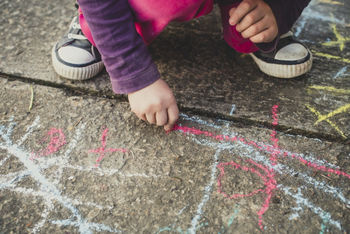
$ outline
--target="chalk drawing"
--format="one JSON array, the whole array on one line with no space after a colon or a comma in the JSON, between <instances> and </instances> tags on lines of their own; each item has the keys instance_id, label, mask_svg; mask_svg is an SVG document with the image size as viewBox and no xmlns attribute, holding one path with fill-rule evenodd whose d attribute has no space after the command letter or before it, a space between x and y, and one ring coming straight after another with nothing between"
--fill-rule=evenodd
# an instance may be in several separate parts
<instances>
[{"instance_id":1,"label":"chalk drawing","mask_svg":"<svg viewBox=\"0 0 350 234\"><path fill-rule=\"evenodd\" d=\"M335 5L344 5L344 3L342 2L337 1L333 0L318 0L319 3L323 3Z\"/></svg>"},{"instance_id":2,"label":"chalk drawing","mask_svg":"<svg viewBox=\"0 0 350 234\"><path fill-rule=\"evenodd\" d=\"M181 215L184 211L189 205L187 205L181 209L177 214L177 216Z\"/></svg>"},{"instance_id":3,"label":"chalk drawing","mask_svg":"<svg viewBox=\"0 0 350 234\"><path fill-rule=\"evenodd\" d=\"M299 179L321 191L330 195L338 199L346 204L350 204L350 200L345 197L341 190L328 184L323 181L319 181L312 177L300 171L296 171L289 167L278 162L272 164L271 157L272 153L275 153L276 155L285 159L291 159L299 161L301 164L318 171L343 176L350 180L350 175L337 167L323 160L320 161L315 158L311 159L312 157L290 152L284 149L277 148L277 138L273 141L275 145L271 146L265 143L250 141L245 139L237 134L233 133L230 135L223 135L184 126L177 125L173 130L193 135L192 139L195 143L218 149L234 150L234 152L240 151L238 152L248 151L247 153L240 155L253 160L250 162L259 161L261 164L256 163L256 165L263 166L280 174L289 174L293 177L297 173ZM315 212L323 210L299 194L300 198L304 202L298 204L298 210L303 210L302 206L313 207L310 209L324 220L326 212ZM339 222L328 217L335 227L341 230L341 226ZM207 126L205 121L192 118L192 121ZM262 155L257 153L259 151L271 154L268 160ZM271 133L271 140L273 140L276 135ZM202 136L208 138L197 138L194 136ZM213 126L217 129L220 129L220 126ZM237 148L237 144L244 148ZM277 185L281 188L284 188L283 185ZM191 120L191 117L187 117L187 120ZM223 124L221 128L228 125ZM291 194L286 192L287 196ZM226 121L218 121L223 123ZM213 125L211 122L209 125ZM233 142L236 145L232 145Z\"/></svg>"},{"instance_id":4,"label":"chalk drawing","mask_svg":"<svg viewBox=\"0 0 350 234\"><path fill-rule=\"evenodd\" d=\"M213 164L211 165L211 169L210 180L207 186L205 187L203 197L197 208L196 214L192 220L190 229L188 230L190 234L195 233L196 229L197 231L197 226L200 219L203 213L203 207L209 200L212 188L215 182L216 176L217 167L218 163L218 158L221 151L220 149L218 150L217 150L214 156Z\"/></svg>"},{"instance_id":5,"label":"chalk drawing","mask_svg":"<svg viewBox=\"0 0 350 234\"><path fill-rule=\"evenodd\" d=\"M222 234L227 232L233 223L239 212L239 206L236 204L234 208L234 212L233 213L230 217L227 223L226 228L224 227L226 226L222 226L220 232L219 230L218 234Z\"/></svg>"},{"instance_id":6,"label":"chalk drawing","mask_svg":"<svg viewBox=\"0 0 350 234\"><path fill-rule=\"evenodd\" d=\"M10 157L12 155L9 154L3 158L0 162L0 167L3 166L4 162L5 164L6 162Z\"/></svg>"},{"instance_id":7,"label":"chalk drawing","mask_svg":"<svg viewBox=\"0 0 350 234\"><path fill-rule=\"evenodd\" d=\"M311 85L313 86L309 86L308 89L322 90L325 91L331 92L337 94L350 94L350 89L339 89L331 86L327 86Z\"/></svg>"},{"instance_id":8,"label":"chalk drawing","mask_svg":"<svg viewBox=\"0 0 350 234\"><path fill-rule=\"evenodd\" d=\"M107 138L108 128L106 128L103 132L101 138L101 147L96 149L92 149L87 152L92 153L96 153L100 155L96 160L96 162L95 167L99 167L101 162L105 156L105 153L108 152L112 153L115 152L120 152L124 153L129 151L127 149L119 148L107 148L106 150L106 142Z\"/></svg>"},{"instance_id":9,"label":"chalk drawing","mask_svg":"<svg viewBox=\"0 0 350 234\"><path fill-rule=\"evenodd\" d=\"M306 104L305 106L313 113L316 115L317 119L317 120L315 123L315 125L319 124L320 122L325 121L331 125L341 136L342 138L347 139L347 137L343 131L339 128L339 126L330 120L328 119L338 114L344 113L350 109L350 104L347 104L338 108L335 110L325 115L323 115L313 107L309 106L311 105Z\"/></svg>"},{"instance_id":10,"label":"chalk drawing","mask_svg":"<svg viewBox=\"0 0 350 234\"><path fill-rule=\"evenodd\" d=\"M55 225L76 227L80 233L105 232L111 232L118 233L122 231L112 227L107 226L101 223L90 222L82 216L77 206L86 206L109 210L114 207L101 205L93 202L83 202L79 200L70 198L66 195L62 195L62 191L59 189L63 174L63 169L68 168L80 171L91 171L97 175L102 176L107 176L117 174L127 177L141 176L146 178L155 178L155 176L142 173L131 174L125 173L115 170L106 170L102 171L98 169L88 168L77 165L73 165L69 160L71 154L80 140L83 132L85 128L85 124L79 124L76 129L69 143L64 152L62 152L62 142L67 141L63 136L63 131L51 128L43 139L49 143L45 150L39 151L39 155L45 155L49 152L56 152L48 157L39 157L34 160L30 160L31 152L23 147L23 143L29 138L34 129L39 126L39 118L38 116L16 143L11 140L15 124L12 117L7 126L0 124L0 149L5 151L20 162L25 168L19 171L9 173L6 175L1 175L0 180L0 190L7 190L28 196L41 198L44 208L41 212L41 218L34 226L32 230L33 233L41 232L41 229L45 223L51 223ZM56 209L57 204L65 208L71 213L70 219L58 220L52 220L48 219L50 213ZM17 183L30 176L38 186L34 188L28 188L22 187ZM49 177L44 174L46 170L52 167L58 168L56 174Z\"/></svg>"},{"instance_id":11,"label":"chalk drawing","mask_svg":"<svg viewBox=\"0 0 350 234\"><path fill-rule=\"evenodd\" d=\"M340 51L343 51L346 43L350 42L350 37L345 37L340 34L337 29L337 26L335 24L331 24L331 27L335 36L336 36L336 40L334 41L328 41L321 44L328 47L339 46Z\"/></svg>"},{"instance_id":12,"label":"chalk drawing","mask_svg":"<svg viewBox=\"0 0 350 234\"><path fill-rule=\"evenodd\" d=\"M217 166L220 170L220 174L217 182L218 188L218 192L222 194L225 198L234 199L254 196L259 193L265 193L266 196L265 201L261 208L257 213L259 217L259 226L263 231L262 216L268 209L269 205L272 195L273 190L275 190L276 186L276 182L274 178L275 176L272 170L268 169L268 168L256 163L251 160L246 160L246 162L250 163L257 168L251 167L242 166L232 161L227 163L221 163ZM229 195L222 190L222 179L224 175L224 166L230 165L234 169L240 169L244 171L253 173L259 176L263 182L266 187L263 189L256 189L251 192L247 194L240 194L236 193L236 194ZM258 169L259 169L264 173L262 174Z\"/></svg>"},{"instance_id":13,"label":"chalk drawing","mask_svg":"<svg viewBox=\"0 0 350 234\"><path fill-rule=\"evenodd\" d=\"M339 199L340 200L346 204L350 204L350 200L345 198L341 191L338 189L328 185L323 182L319 181L318 181L304 173L295 171L292 169L286 166L279 164L275 166L271 165L268 160L262 155L253 150L249 150L244 156L248 158L253 158L266 166L268 166L274 169L274 170L280 174L288 174L292 176L298 173L298 178L304 179L303 180L303 181L312 186L314 186L314 188L327 193L332 196ZM242 152L247 149L245 145L243 145L243 148L232 147L235 151L240 150L242 150ZM299 204L298 208L295 210L303 211L303 207ZM320 209L319 207L315 206L314 205L314 209ZM300 217L296 213L294 218ZM280 189L283 185L278 185ZM304 200L308 201L308 199L304 198ZM241 142L237 142L238 144Z\"/></svg>"},{"instance_id":14,"label":"chalk drawing","mask_svg":"<svg viewBox=\"0 0 350 234\"><path fill-rule=\"evenodd\" d=\"M332 59L342 62L346 63L350 63L350 59L341 57L339 56L329 54L315 51L312 51L315 56L324 57L328 59Z\"/></svg>"},{"instance_id":15,"label":"chalk drawing","mask_svg":"<svg viewBox=\"0 0 350 234\"><path fill-rule=\"evenodd\" d=\"M10 154L17 158L23 165L33 180L35 180L39 186L39 189L45 193L47 193L49 196L43 198L47 207L43 214L48 213L53 207L52 201L54 200L59 203L64 207L68 209L72 214L72 220L74 220L74 223L72 222L78 229L82 233L92 233L92 230L97 230L110 231L111 229L104 225L100 224L91 223L84 219L81 215L77 208L63 197L60 190L53 184L43 175L42 170L34 161L29 159L31 154L23 149L15 143L10 139L15 123L10 123L7 129L7 133L5 135L3 131L0 131L0 134L4 142L0 142L0 149L6 150ZM1 130L5 129L5 126L1 126ZM33 230L38 232L38 229ZM10 184L7 186L12 187ZM115 230L116 232L119 230Z\"/></svg>"},{"instance_id":16,"label":"chalk drawing","mask_svg":"<svg viewBox=\"0 0 350 234\"><path fill-rule=\"evenodd\" d=\"M322 219L322 220L326 220L331 224L338 228L340 231L341 229L341 225L338 221L334 221L331 217L331 214L317 207L310 202L306 199L302 197L301 188L298 188L298 192L294 194L291 192L291 188L287 187L281 187L282 190L287 194L293 197L294 198L296 203L307 207L313 211L314 213L319 215Z\"/></svg>"},{"instance_id":17,"label":"chalk drawing","mask_svg":"<svg viewBox=\"0 0 350 234\"><path fill-rule=\"evenodd\" d=\"M297 171L294 170L285 165L279 164L273 166L269 160L269 159L257 151L251 146L238 141L233 145L228 142L211 142L206 139L202 139L192 138L193 141L200 145L209 146L213 148L217 148L224 149L228 150L233 153L239 151L241 156L254 160L269 168L273 168L275 172L276 172L282 175L288 174L294 178L295 175L298 174L298 178L303 180L303 182L312 186L320 191L322 191L333 197L338 199L346 204L350 204L350 199L345 198L345 197L341 190L333 187L329 185L322 181L319 181L308 175L303 172ZM316 206L312 206L316 211L322 208ZM299 204L299 210L303 210L301 204ZM302 198L310 204L307 198ZM278 185L279 188L283 187L283 185ZM298 216L296 214L296 219Z\"/></svg>"},{"instance_id":18,"label":"chalk drawing","mask_svg":"<svg viewBox=\"0 0 350 234\"><path fill-rule=\"evenodd\" d=\"M329 220L330 219L326 218L324 219L323 220L323 221L321 225L321 229L320 234L324 234L327 228L327 227ZM325 216L327 216L327 214L322 215Z\"/></svg>"},{"instance_id":19,"label":"chalk drawing","mask_svg":"<svg viewBox=\"0 0 350 234\"><path fill-rule=\"evenodd\" d=\"M66 141L65 136L62 130L62 129L51 128L47 133L45 137L40 141L45 142L49 141L48 144L46 148L36 153L33 153L31 157L29 158L32 160L41 157L50 155L59 151L62 146L66 144Z\"/></svg>"},{"instance_id":20,"label":"chalk drawing","mask_svg":"<svg viewBox=\"0 0 350 234\"><path fill-rule=\"evenodd\" d=\"M329 16L317 11L316 6L317 8L317 6L321 0L315 0L311 1L308 7L304 9L303 13L298 21L298 25L296 28L294 35L298 37L304 28L306 24L306 22L308 22L312 19L319 21L322 21L340 25L348 25L349 23L350 22L346 22L344 18L343 19L339 19L333 16L334 15L329 15ZM328 1L330 0L325 0ZM330 1L333 2L335 1Z\"/></svg>"},{"instance_id":21,"label":"chalk drawing","mask_svg":"<svg viewBox=\"0 0 350 234\"><path fill-rule=\"evenodd\" d=\"M326 115L319 116L318 120L315 123L315 125L336 115L347 112L350 108L350 104L346 104L342 106L331 112Z\"/></svg>"},{"instance_id":22,"label":"chalk drawing","mask_svg":"<svg viewBox=\"0 0 350 234\"><path fill-rule=\"evenodd\" d=\"M231 110L229 114L231 117L233 115L236 110L236 105L233 104L231 108Z\"/></svg>"},{"instance_id":23,"label":"chalk drawing","mask_svg":"<svg viewBox=\"0 0 350 234\"><path fill-rule=\"evenodd\" d=\"M188 234L192 233L188 230L183 231L181 227L175 227L175 225L172 225L174 226L160 228L156 233L159 234L157 233L168 232L173 232L183 234ZM195 231L196 231L202 228L203 227L208 226L208 223L206 222L204 223L200 223L202 224L198 225Z\"/></svg>"},{"instance_id":24,"label":"chalk drawing","mask_svg":"<svg viewBox=\"0 0 350 234\"><path fill-rule=\"evenodd\" d=\"M347 139L346 135L340 128L337 124L330 120L330 118L334 117L334 116L348 112L350 109L350 103L341 106L333 111L332 111L327 114L322 114L317 110L315 108L308 104L305 105L310 111L316 115L317 119L315 123L315 125L317 125L322 122L325 121L334 129L340 134L342 138ZM313 85L308 87L308 91L312 90L312 89L316 90L320 90L333 93L334 94L338 94L345 95L350 94L350 89L340 89L330 86L323 86Z\"/></svg>"},{"instance_id":25,"label":"chalk drawing","mask_svg":"<svg viewBox=\"0 0 350 234\"><path fill-rule=\"evenodd\" d=\"M345 75L347 71L347 68L349 67L346 66L344 67L337 72L333 78L336 79Z\"/></svg>"},{"instance_id":26,"label":"chalk drawing","mask_svg":"<svg viewBox=\"0 0 350 234\"><path fill-rule=\"evenodd\" d=\"M188 229L184 231L181 227L176 227L176 222L179 216L186 210L189 205L187 205L181 209L177 214L176 220L175 220L171 226L163 227L159 229L156 233L169 232L176 232L182 234L189 234L190 232L190 230ZM208 226L208 224L209 223L205 222L198 225L197 224L196 231L205 226Z\"/></svg>"},{"instance_id":27,"label":"chalk drawing","mask_svg":"<svg viewBox=\"0 0 350 234\"><path fill-rule=\"evenodd\" d=\"M251 141L247 141L245 138L236 136L232 137L226 135L218 134L218 135L212 132L199 130L199 129L182 126L176 125L175 124L174 129L182 132L191 134L196 135L201 135L206 136L219 141L235 142L238 141L242 142L246 145L251 145L255 147L260 150L265 150L265 152L267 152L272 153L276 151L276 154L286 157L290 158L295 159L301 163L311 168L328 172L328 173L337 174L350 178L350 174L344 172L339 170L332 169L328 167L320 165L319 164L310 162L299 155L294 153L290 154L286 152L282 153L282 150L277 150L270 146L265 144L258 144L257 142Z\"/></svg>"},{"instance_id":28,"label":"chalk drawing","mask_svg":"<svg viewBox=\"0 0 350 234\"><path fill-rule=\"evenodd\" d=\"M218 166L220 173L217 182L218 188L218 192L222 194L225 197L231 199L250 197L259 193L265 193L265 199L264 203L259 211L257 212L259 219L258 223L260 228L263 230L264 228L262 223L263 221L262 215L268 210L269 206L272 196L273 192L276 188L277 184L275 178L275 174L273 169L270 169L262 165L257 163L250 159L245 161L249 163L255 167L250 167L242 166L232 161L231 162L221 163ZM244 171L253 173L260 177L264 183L265 189L256 189L251 192L247 194L235 194L229 195L222 191L222 178L225 174L224 167L230 165L234 169L239 169ZM274 150L271 154L270 160L272 165L276 165L277 160L276 156L278 151L278 140L276 137L277 133L274 128L271 134L271 140L274 144ZM274 105L272 108L272 113L273 123L272 123L274 127L278 125L278 118L277 113L278 105Z\"/></svg>"},{"instance_id":29,"label":"chalk drawing","mask_svg":"<svg viewBox=\"0 0 350 234\"><path fill-rule=\"evenodd\" d=\"M38 115L33 122L32 123L32 124L27 127L26 132L17 143L18 145L22 145L27 139L32 132L38 127L39 127L39 124L40 118Z\"/></svg>"},{"instance_id":30,"label":"chalk drawing","mask_svg":"<svg viewBox=\"0 0 350 234\"><path fill-rule=\"evenodd\" d=\"M253 196L264 196L264 201L258 213L258 226L263 229L263 217L268 210L273 191L277 188L284 192L286 196L290 196L296 201L296 205L293 209L294 213L290 217L298 218L305 207L320 217L325 225L331 225L342 231L341 222L332 218L331 214L304 197L303 192L311 186L325 194L349 206L350 200L346 197L341 189L330 185L326 182L308 175L307 170L298 171L284 164L288 160L293 160L310 169L323 173L335 174L350 180L350 175L337 166L310 154L306 155L289 151L278 146L277 131L273 128L270 137L272 145L262 142L251 141L236 133L228 131L230 125L226 122L220 120L223 125L217 125L213 123L209 123L197 117L192 117L182 114L182 118L226 133L224 134L207 131L181 125L176 125L174 130L192 136L189 139L198 144L208 146L216 150L210 170L209 179L203 192L202 198L196 206L195 212L187 230L175 226L175 222L169 226L160 228L158 232L168 231L182 233L194 233L210 224L206 222L199 223L205 211L205 206L209 203L215 182L220 180L224 174L219 166L225 166L219 162L220 154L223 150L227 153L235 153L240 152L240 156L248 165L240 165L235 161L231 164L226 164L225 171L229 165L241 170L257 174L263 184L262 188L252 188L252 192L244 195ZM68 145L48 157L40 157L35 160L29 160L30 152L18 144L23 144L30 136L30 132L40 123L38 121L31 125L17 144L12 142L11 138L15 123L11 121L8 126L0 126L0 148L16 158L24 165L25 169L12 173L0 178L0 191L5 189L26 195L42 197L45 207L42 212L40 221L35 225L33 232L39 232L45 223L49 222L55 225L77 227L80 232L89 233L96 231L121 232L121 230L101 224L89 222L82 216L76 206L82 205L80 201L62 195L58 187L63 174L63 169L68 168L79 171L88 171L100 176L105 176L117 174L123 176L139 176L147 178L156 178L160 175L122 173L117 169L105 169L72 165L69 160L69 156L73 151L81 138L85 125L79 124ZM297 180L302 182L305 186L300 187L300 192L294 194L289 187L279 183L276 174L293 176L298 173ZM59 203L72 213L72 218L61 220L48 220L49 215L55 208L55 203ZM18 182L29 176L31 177L40 185L38 190L19 187ZM102 131L101 147L96 149L94 153L102 154L111 152L106 147L108 129ZM45 176L44 170L53 166L59 167L58 172L53 179ZM278 106L272 106L273 127L279 124L277 114ZM93 203L84 204L82 204L103 209L110 209L112 208ZM231 226L235 216L231 214L227 227ZM179 216L187 210L188 205L178 211ZM222 194L226 193L220 189L218 182L218 192ZM233 198L242 198L246 196L237 196ZM61 136L57 134L53 136ZM221 227L221 231L225 230Z\"/></svg>"}]
</instances>

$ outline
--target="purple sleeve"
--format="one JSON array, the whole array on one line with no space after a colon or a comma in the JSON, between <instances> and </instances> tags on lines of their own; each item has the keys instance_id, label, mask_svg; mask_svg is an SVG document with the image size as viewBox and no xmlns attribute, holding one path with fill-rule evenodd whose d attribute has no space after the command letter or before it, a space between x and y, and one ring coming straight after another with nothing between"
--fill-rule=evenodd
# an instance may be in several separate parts
<instances>
[{"instance_id":1,"label":"purple sleeve","mask_svg":"<svg viewBox=\"0 0 350 234\"><path fill-rule=\"evenodd\" d=\"M265 52L269 52L274 49L279 40L279 37L283 34L287 33L300 16L304 8L306 8L311 0L264 0L270 7L275 16L278 27L278 35L275 40L269 43L258 43L256 44L258 48Z\"/></svg>"},{"instance_id":2,"label":"purple sleeve","mask_svg":"<svg viewBox=\"0 0 350 234\"><path fill-rule=\"evenodd\" d=\"M133 16L127 0L78 0L80 6L84 14L84 16L89 26L96 45L101 55L107 71L110 75L113 91L117 93L131 93L147 86L158 80L160 76L156 66L153 62L145 44L142 39L136 31L133 20Z\"/></svg>"}]
</instances>

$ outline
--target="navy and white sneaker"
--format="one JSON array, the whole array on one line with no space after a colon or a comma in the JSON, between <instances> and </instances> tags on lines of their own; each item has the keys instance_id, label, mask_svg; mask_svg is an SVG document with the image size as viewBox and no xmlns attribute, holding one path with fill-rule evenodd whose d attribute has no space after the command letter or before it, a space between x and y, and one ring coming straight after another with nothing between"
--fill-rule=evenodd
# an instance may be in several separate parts
<instances>
[{"instance_id":1,"label":"navy and white sneaker","mask_svg":"<svg viewBox=\"0 0 350 234\"><path fill-rule=\"evenodd\" d=\"M78 17L74 17L69 27L69 31L62 37L52 49L52 61L54 69L59 75L65 78L75 80L84 80L92 78L96 75L102 70L104 66L102 61L101 56L96 47L93 46L89 41L83 34L80 26Z\"/></svg>"},{"instance_id":2,"label":"navy and white sneaker","mask_svg":"<svg viewBox=\"0 0 350 234\"><path fill-rule=\"evenodd\" d=\"M312 66L312 55L308 48L300 42L293 38L292 32L288 32L280 37L280 40L274 52L268 53L264 53L260 51L255 52L250 54L262 72L274 77L281 78L292 78L297 77L304 74L310 70Z\"/></svg>"}]
</instances>

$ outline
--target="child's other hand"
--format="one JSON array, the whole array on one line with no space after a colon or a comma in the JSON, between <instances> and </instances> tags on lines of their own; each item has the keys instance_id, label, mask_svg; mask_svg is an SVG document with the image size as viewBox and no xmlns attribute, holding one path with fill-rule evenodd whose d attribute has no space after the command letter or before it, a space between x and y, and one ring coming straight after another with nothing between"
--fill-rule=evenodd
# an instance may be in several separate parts
<instances>
[{"instance_id":1,"label":"child's other hand","mask_svg":"<svg viewBox=\"0 0 350 234\"><path fill-rule=\"evenodd\" d=\"M276 19L270 7L262 0L243 0L238 6L237 8L232 8L229 12L230 17L229 22L232 26L236 25L236 30L241 33L243 38L248 38L254 43L270 42L274 40L278 33L278 28L277 24Z\"/></svg>"},{"instance_id":2,"label":"child's other hand","mask_svg":"<svg viewBox=\"0 0 350 234\"><path fill-rule=\"evenodd\" d=\"M128 94L129 101L131 109L139 118L152 124L155 124L159 126L164 126L165 131L171 130L178 119L179 113L175 98L172 91L166 83L161 78L152 84L142 89L132 93Z\"/></svg>"}]
</instances>

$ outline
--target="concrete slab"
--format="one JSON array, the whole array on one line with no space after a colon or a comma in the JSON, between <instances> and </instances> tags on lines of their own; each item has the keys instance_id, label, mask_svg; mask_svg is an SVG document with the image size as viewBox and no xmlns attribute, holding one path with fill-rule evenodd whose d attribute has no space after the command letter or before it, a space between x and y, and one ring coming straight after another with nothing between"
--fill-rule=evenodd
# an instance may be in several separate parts
<instances>
[{"instance_id":1,"label":"concrete slab","mask_svg":"<svg viewBox=\"0 0 350 234\"><path fill-rule=\"evenodd\" d=\"M221 38L219 13L217 8L211 15L183 24L173 24L151 45L150 49L163 77L173 89L182 109L212 116L217 116L245 123L269 125L269 108L279 102L281 119L280 130L332 140L345 140L349 138L350 130L349 118L350 100L349 70L350 8L348 1L334 1L314 0L297 23L295 30L296 35L310 47L314 54L314 67L310 73L297 79L289 80L278 80L262 74L249 56L243 56L232 51ZM37 8L34 0L18 1L1 1L0 39L5 45L0 54L0 70L2 74L46 84L108 95L112 95L108 76L105 72L90 81L82 82L73 82L61 79L54 73L51 66L50 51L55 42L66 30L74 11L72 1L65 0L58 4L54 1L43 1Z\"/></svg>"},{"instance_id":2,"label":"concrete slab","mask_svg":"<svg viewBox=\"0 0 350 234\"><path fill-rule=\"evenodd\" d=\"M77 96L59 89L0 79L1 116L0 125L0 229L6 232L101 233L121 232L127 233L255 233L262 229L267 233L342 233L350 231L350 173L349 169L350 145L301 136L289 135L272 129L242 126L235 122L184 114L173 132L166 133L160 128L144 124L131 114L127 104L108 99L86 96ZM273 126L278 127L285 117L280 114L282 107L274 104L266 114Z\"/></svg>"}]
</instances>

